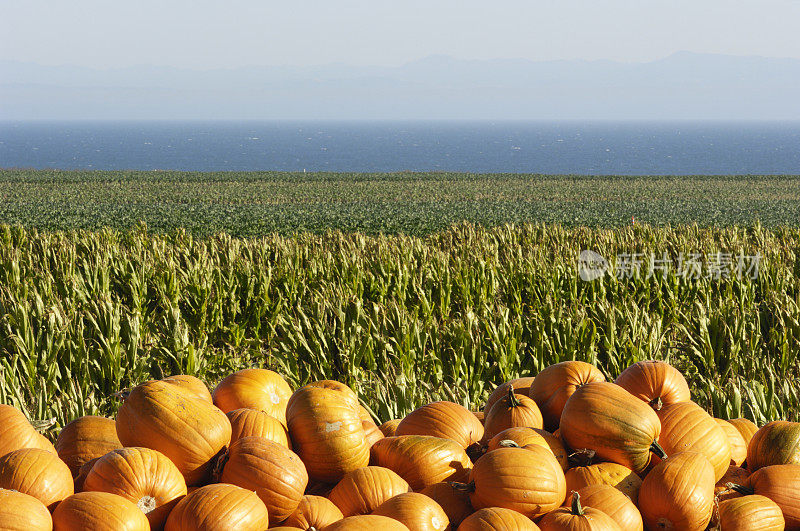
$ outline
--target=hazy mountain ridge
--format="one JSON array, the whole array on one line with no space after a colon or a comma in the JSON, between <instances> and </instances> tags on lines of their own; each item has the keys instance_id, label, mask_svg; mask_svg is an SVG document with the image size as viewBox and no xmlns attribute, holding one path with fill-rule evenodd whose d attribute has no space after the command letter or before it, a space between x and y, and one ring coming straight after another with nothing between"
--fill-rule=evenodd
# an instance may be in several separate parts
<instances>
[{"instance_id":1,"label":"hazy mountain ridge","mask_svg":"<svg viewBox=\"0 0 800 531\"><path fill-rule=\"evenodd\" d=\"M104 70L66 66L46 66L0 60L0 119L167 118L390 119L404 118L529 119L578 118L649 119L690 118L707 119L800 119L800 60L680 52L648 63L625 63L610 61L531 61L522 59L464 60L446 56L432 56L397 67L367 67L336 64L313 67L265 66L202 71L168 67L140 66Z\"/></svg>"}]
</instances>

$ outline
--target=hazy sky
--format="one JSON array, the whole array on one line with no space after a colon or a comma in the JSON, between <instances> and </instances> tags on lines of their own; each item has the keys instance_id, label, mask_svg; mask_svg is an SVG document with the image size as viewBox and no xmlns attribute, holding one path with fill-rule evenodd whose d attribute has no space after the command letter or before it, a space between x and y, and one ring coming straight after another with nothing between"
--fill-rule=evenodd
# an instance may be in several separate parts
<instances>
[{"instance_id":1,"label":"hazy sky","mask_svg":"<svg viewBox=\"0 0 800 531\"><path fill-rule=\"evenodd\" d=\"M50 65L67 64L97 67L131 66L144 64L177 66L202 69L251 65L315 65L337 62L361 65L397 65L433 54L445 54L468 59L512 58L547 59L609 59L625 61L650 61L681 50L716 53L800 58L800 0L365 0L221 1L189 0L52 0L0 0L0 60L30 61Z\"/></svg>"}]
</instances>

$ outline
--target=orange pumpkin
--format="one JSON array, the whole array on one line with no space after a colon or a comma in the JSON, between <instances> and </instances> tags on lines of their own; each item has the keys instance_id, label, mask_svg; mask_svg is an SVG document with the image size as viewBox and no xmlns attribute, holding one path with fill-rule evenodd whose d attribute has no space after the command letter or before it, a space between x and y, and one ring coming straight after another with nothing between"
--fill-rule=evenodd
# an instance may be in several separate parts
<instances>
[{"instance_id":1,"label":"orange pumpkin","mask_svg":"<svg viewBox=\"0 0 800 531\"><path fill-rule=\"evenodd\" d=\"M328 497L341 511L345 517L368 514L373 511L385 501L398 494L405 493L411 490L408 483L401 477L390 469L378 466L368 466L348 473L331 491Z\"/></svg>"},{"instance_id":2,"label":"orange pumpkin","mask_svg":"<svg viewBox=\"0 0 800 531\"><path fill-rule=\"evenodd\" d=\"M513 387L515 393L527 396L529 396L531 384L532 384L535 378L533 377L523 377L521 378L513 379L498 386L489 396L482 410L484 417L495 403L508 395L509 389Z\"/></svg>"},{"instance_id":3,"label":"orange pumpkin","mask_svg":"<svg viewBox=\"0 0 800 531\"><path fill-rule=\"evenodd\" d=\"M750 473L746 469L733 465L731 465L726 473L715 485L715 499L719 501L742 496L741 494L731 488L731 484L740 485L745 485Z\"/></svg>"},{"instance_id":4,"label":"orange pumpkin","mask_svg":"<svg viewBox=\"0 0 800 531\"><path fill-rule=\"evenodd\" d=\"M537 531L540 529L533 521L516 511L504 508L493 507L482 509L477 511L467 518L458 526L457 531Z\"/></svg>"},{"instance_id":5,"label":"orange pumpkin","mask_svg":"<svg viewBox=\"0 0 800 531\"><path fill-rule=\"evenodd\" d=\"M463 447L451 439L446 439L430 436L408 435L404 436L386 437L376 442L371 448L372 464L388 468L407 481L414 491L419 491L430 485L443 481L464 481L468 477L472 464Z\"/></svg>"},{"instance_id":6,"label":"orange pumpkin","mask_svg":"<svg viewBox=\"0 0 800 531\"><path fill-rule=\"evenodd\" d=\"M295 451L305 463L309 476L313 479L324 482L337 482L349 472L367 465L369 461L370 446L366 439L361 419L354 408L342 398L342 393L326 388L307 386L294 393L290 398L286 412L290 437Z\"/></svg>"},{"instance_id":7,"label":"orange pumpkin","mask_svg":"<svg viewBox=\"0 0 800 531\"><path fill-rule=\"evenodd\" d=\"M372 514L386 516L396 520L402 523L411 530L420 531L443 531L450 528L448 517L440 505L429 497L419 493L408 492L394 496L381 504Z\"/></svg>"},{"instance_id":8,"label":"orange pumpkin","mask_svg":"<svg viewBox=\"0 0 800 531\"><path fill-rule=\"evenodd\" d=\"M384 436L380 429L371 421L362 420L362 426L364 430L365 436L367 443L370 447L378 440L383 438Z\"/></svg>"},{"instance_id":9,"label":"orange pumpkin","mask_svg":"<svg viewBox=\"0 0 800 531\"><path fill-rule=\"evenodd\" d=\"M89 529L99 531L150 531L150 525L147 518L134 503L120 496L105 492L82 492L68 497L58 504L53 513L54 529L58 531L80 531Z\"/></svg>"},{"instance_id":10,"label":"orange pumpkin","mask_svg":"<svg viewBox=\"0 0 800 531\"><path fill-rule=\"evenodd\" d=\"M0 404L0 457L15 450L26 448L37 448L48 451L55 454L55 449L51 443L36 431L22 412L11 406Z\"/></svg>"},{"instance_id":11,"label":"orange pumpkin","mask_svg":"<svg viewBox=\"0 0 800 531\"><path fill-rule=\"evenodd\" d=\"M747 455L747 444L738 429L729 422L722 419L714 419L717 423L725 432L727 436L731 450L731 464L738 466L742 465L746 459Z\"/></svg>"},{"instance_id":12,"label":"orange pumpkin","mask_svg":"<svg viewBox=\"0 0 800 531\"><path fill-rule=\"evenodd\" d=\"M584 507L589 507L600 510L612 518L622 530L631 531L643 531L643 523L642 516L633 501L619 490L609 485L599 484L587 486L577 491Z\"/></svg>"},{"instance_id":13,"label":"orange pumpkin","mask_svg":"<svg viewBox=\"0 0 800 531\"><path fill-rule=\"evenodd\" d=\"M485 418L485 413L482 411L472 411L473 415L480 421L483 426Z\"/></svg>"},{"instance_id":14,"label":"orange pumpkin","mask_svg":"<svg viewBox=\"0 0 800 531\"><path fill-rule=\"evenodd\" d=\"M51 510L61 501L74 493L73 479L70 471L66 464L54 453L37 448L24 448L6 454L0 458L0 488L14 490L30 495L38 499Z\"/></svg>"},{"instance_id":15,"label":"orange pumpkin","mask_svg":"<svg viewBox=\"0 0 800 531\"><path fill-rule=\"evenodd\" d=\"M314 529L320 530L335 522L340 520L344 517L341 511L335 504L325 497L310 495L304 495L301 500L296 509L283 524L284 526L298 528L307 531Z\"/></svg>"},{"instance_id":16,"label":"orange pumpkin","mask_svg":"<svg viewBox=\"0 0 800 531\"><path fill-rule=\"evenodd\" d=\"M800 423L781 421L774 421L763 426L755 433L750 442L747 451L747 465L749 470L753 472L765 466L787 464L800 464Z\"/></svg>"},{"instance_id":17,"label":"orange pumpkin","mask_svg":"<svg viewBox=\"0 0 800 531\"><path fill-rule=\"evenodd\" d=\"M784 517L787 531L795 531L800 530L800 465L793 464L767 466L759 469L748 477L746 485L742 486L736 485L735 489L746 495L755 494L761 495L770 499L780 507Z\"/></svg>"},{"instance_id":18,"label":"orange pumpkin","mask_svg":"<svg viewBox=\"0 0 800 531\"><path fill-rule=\"evenodd\" d=\"M560 506L565 497L566 487L564 475L560 465L549 450L536 446L527 449L513 448L500 448L484 455L477 460L469 478L470 499L474 508L503 507L515 510L531 518L544 514Z\"/></svg>"},{"instance_id":19,"label":"orange pumpkin","mask_svg":"<svg viewBox=\"0 0 800 531\"><path fill-rule=\"evenodd\" d=\"M539 429L543 428L543 421L541 413L535 402L526 396L515 394L514 387L510 386L508 395L497 401L491 408L486 415L484 423L484 439L488 441L498 433L509 428L520 427L527 427Z\"/></svg>"},{"instance_id":20,"label":"orange pumpkin","mask_svg":"<svg viewBox=\"0 0 800 531\"><path fill-rule=\"evenodd\" d=\"M440 401L425 405L413 411L400 422L396 429L396 436L411 435L425 435L451 439L465 448L481 440L484 433L484 427L476 417L467 408L452 402Z\"/></svg>"},{"instance_id":21,"label":"orange pumpkin","mask_svg":"<svg viewBox=\"0 0 800 531\"><path fill-rule=\"evenodd\" d=\"M268 510L261 499L252 491L232 485L219 483L205 486L196 489L180 501L171 512L166 522L165 531L195 531L199 529L214 530L263 531L268 528L269 522Z\"/></svg>"},{"instance_id":22,"label":"orange pumpkin","mask_svg":"<svg viewBox=\"0 0 800 531\"><path fill-rule=\"evenodd\" d=\"M225 413L236 409L245 408L260 410L284 423L286 422L286 412L287 402L292 394L291 386L278 374L268 369L251 368L238 371L229 375L220 382L213 391L213 403Z\"/></svg>"},{"instance_id":23,"label":"orange pumpkin","mask_svg":"<svg viewBox=\"0 0 800 531\"><path fill-rule=\"evenodd\" d=\"M691 401L690 390L684 377L679 371L666 362L655 360L647 360L638 362L630 366L619 375L615 382L636 397L646 402L656 411L660 410L662 406L682 402Z\"/></svg>"},{"instance_id":24,"label":"orange pumpkin","mask_svg":"<svg viewBox=\"0 0 800 531\"><path fill-rule=\"evenodd\" d=\"M382 531L409 531L408 527L398 521L388 517L379 515L359 515L345 518L326 527L324 531L374 531L378 529Z\"/></svg>"},{"instance_id":25,"label":"orange pumpkin","mask_svg":"<svg viewBox=\"0 0 800 531\"><path fill-rule=\"evenodd\" d=\"M395 436L397 427L400 423L402 419L393 419L395 420L390 420L380 425L379 428L385 437Z\"/></svg>"},{"instance_id":26,"label":"orange pumpkin","mask_svg":"<svg viewBox=\"0 0 800 531\"><path fill-rule=\"evenodd\" d=\"M0 488L0 529L7 531L51 531L53 526L52 519L49 511L41 501L27 494L11 490Z\"/></svg>"},{"instance_id":27,"label":"orange pumpkin","mask_svg":"<svg viewBox=\"0 0 800 531\"><path fill-rule=\"evenodd\" d=\"M661 422L653 409L617 385L605 382L592 382L584 385L575 391L564 406L560 428L560 435L568 447L575 449L589 449L594 451L599 459L619 463L638 473L644 472L650 462L651 451L661 456L665 455L658 442L661 431Z\"/></svg>"},{"instance_id":28,"label":"orange pumpkin","mask_svg":"<svg viewBox=\"0 0 800 531\"><path fill-rule=\"evenodd\" d=\"M211 403L213 400L212 396L207 386L199 379L190 375L173 375L160 380L166 383L176 386L186 393Z\"/></svg>"},{"instance_id":29,"label":"orange pumpkin","mask_svg":"<svg viewBox=\"0 0 800 531\"><path fill-rule=\"evenodd\" d=\"M101 457L110 451L123 447L117 436L115 420L96 416L83 416L71 422L64 427L56 440L55 448L59 456L69 467L73 476L77 476L81 467L90 460Z\"/></svg>"},{"instance_id":30,"label":"orange pumpkin","mask_svg":"<svg viewBox=\"0 0 800 531\"><path fill-rule=\"evenodd\" d=\"M340 393L342 398L354 409L358 410L360 418L362 414L358 409L360 406L359 400L357 394L350 387L343 383L333 380L322 380L318 381L312 382L303 387L312 387L326 389Z\"/></svg>"},{"instance_id":31,"label":"orange pumpkin","mask_svg":"<svg viewBox=\"0 0 800 531\"><path fill-rule=\"evenodd\" d=\"M661 434L659 438L659 444L669 456L679 452L690 451L701 453L708 459L715 471L715 481L719 480L727 471L731 461L731 449L727 434L704 409L692 402L683 402L665 405L658 412L658 416L661 422Z\"/></svg>"},{"instance_id":32,"label":"orange pumpkin","mask_svg":"<svg viewBox=\"0 0 800 531\"><path fill-rule=\"evenodd\" d=\"M559 427L563 409L569 398L577 389L591 382L605 382L605 377L597 368L587 363L578 361L565 361L548 367L541 371L535 378L530 387L529 395L538 405L543 416L545 429L552 432Z\"/></svg>"},{"instance_id":33,"label":"orange pumpkin","mask_svg":"<svg viewBox=\"0 0 800 531\"><path fill-rule=\"evenodd\" d=\"M488 444L488 452L504 446L510 446L507 441L511 441L519 447L524 447L528 445L535 445L550 449L565 472L569 467L568 455L561 440L557 437L542 429L531 428L527 427L515 427L504 430L492 437Z\"/></svg>"},{"instance_id":34,"label":"orange pumpkin","mask_svg":"<svg viewBox=\"0 0 800 531\"><path fill-rule=\"evenodd\" d=\"M93 491L108 492L122 497L132 502L146 515L152 529L162 529L170 511L187 492L185 481L179 470L168 458L158 451L147 448L129 447L112 451L97 460L86 477L83 486L83 491Z\"/></svg>"},{"instance_id":35,"label":"orange pumpkin","mask_svg":"<svg viewBox=\"0 0 800 531\"><path fill-rule=\"evenodd\" d=\"M743 438L747 446L749 446L750 441L755 433L759 430L758 426L751 421L747 419L743 418L738 418L729 420L730 423L739 431Z\"/></svg>"},{"instance_id":36,"label":"orange pumpkin","mask_svg":"<svg viewBox=\"0 0 800 531\"><path fill-rule=\"evenodd\" d=\"M148 381L134 388L119 409L116 420L117 433L122 446L134 446L151 448L164 454L175 464L184 476L187 485L191 486L202 482L207 476L215 459L231 441L231 425L225 414L211 403L187 393L177 386L159 381Z\"/></svg>"},{"instance_id":37,"label":"orange pumpkin","mask_svg":"<svg viewBox=\"0 0 800 531\"><path fill-rule=\"evenodd\" d=\"M286 427L277 419L262 411L244 408L229 411L226 415L231 423L232 430L231 441L231 445L240 438L253 436L266 438L275 442L287 448L291 449L291 444Z\"/></svg>"},{"instance_id":38,"label":"orange pumpkin","mask_svg":"<svg viewBox=\"0 0 800 531\"><path fill-rule=\"evenodd\" d=\"M539 523L541 531L622 531L618 525L609 515L595 508L581 506L580 495L575 491L572 495L570 508L560 508L546 514Z\"/></svg>"},{"instance_id":39,"label":"orange pumpkin","mask_svg":"<svg viewBox=\"0 0 800 531\"><path fill-rule=\"evenodd\" d=\"M632 470L620 464L608 462L604 462L570 468L565 475L567 497L565 503L571 499L571 492L580 490L593 485L606 485L615 488L632 500L634 504L638 503L639 491L643 481Z\"/></svg>"},{"instance_id":40,"label":"orange pumpkin","mask_svg":"<svg viewBox=\"0 0 800 531\"><path fill-rule=\"evenodd\" d=\"M639 494L639 507L646 526L650 529L684 529L688 531L703 531L711 519L714 503L714 469L706 457L701 454L693 452L683 452L672 455L654 467L644 479Z\"/></svg>"},{"instance_id":41,"label":"orange pumpkin","mask_svg":"<svg viewBox=\"0 0 800 531\"><path fill-rule=\"evenodd\" d=\"M473 511L468 493L463 490L454 487L454 485L448 482L440 482L429 486L419 492L425 495L437 502L444 511L448 518L452 528L457 528Z\"/></svg>"},{"instance_id":42,"label":"orange pumpkin","mask_svg":"<svg viewBox=\"0 0 800 531\"><path fill-rule=\"evenodd\" d=\"M782 531L785 527L785 521L780 507L770 499L759 495L749 495L741 497L722 501L718 503L717 514L718 528L724 531Z\"/></svg>"},{"instance_id":43,"label":"orange pumpkin","mask_svg":"<svg viewBox=\"0 0 800 531\"><path fill-rule=\"evenodd\" d=\"M308 475L304 464L296 454L276 442L260 437L244 437L232 444L229 449L220 478L221 482L238 486L255 492L263 501L269 512L270 522L275 523L283 521L296 510L308 483Z\"/></svg>"}]
</instances>

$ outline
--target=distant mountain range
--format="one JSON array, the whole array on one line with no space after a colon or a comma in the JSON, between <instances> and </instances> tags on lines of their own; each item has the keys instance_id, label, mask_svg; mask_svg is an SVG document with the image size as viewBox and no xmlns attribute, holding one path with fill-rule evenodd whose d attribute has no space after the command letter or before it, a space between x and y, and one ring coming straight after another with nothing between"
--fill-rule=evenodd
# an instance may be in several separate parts
<instances>
[{"instance_id":1,"label":"distant mountain range","mask_svg":"<svg viewBox=\"0 0 800 531\"><path fill-rule=\"evenodd\" d=\"M266 66L202 71L167 67L144 66L103 70L69 66L49 66L0 60L0 119L427 119L800 119L800 60L679 52L663 59L644 63L597 61L462 60L447 56L432 56L397 67L361 67L339 64L311 67Z\"/></svg>"}]
</instances>

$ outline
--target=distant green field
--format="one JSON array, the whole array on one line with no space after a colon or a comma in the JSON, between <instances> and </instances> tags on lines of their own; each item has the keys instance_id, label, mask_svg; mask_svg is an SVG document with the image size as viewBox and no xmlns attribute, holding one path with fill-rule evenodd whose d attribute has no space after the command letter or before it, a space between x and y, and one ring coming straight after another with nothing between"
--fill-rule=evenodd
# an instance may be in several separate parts
<instances>
[{"instance_id":1,"label":"distant green field","mask_svg":"<svg viewBox=\"0 0 800 531\"><path fill-rule=\"evenodd\" d=\"M52 171L0 169L0 223L50 230L72 229L131 228L142 222L153 232L171 232L182 226L198 236L221 232L248 237L276 232L285 234L301 231L323 232L330 229L376 233L425 235L464 221L490 226L526 222L602 228L629 225L633 216L639 222L658 226L696 223L700 226L761 225L766 227L800 226L800 176L681 176L677 177L561 176L510 174L400 173L393 174L248 172L244 173Z\"/></svg>"}]
</instances>

